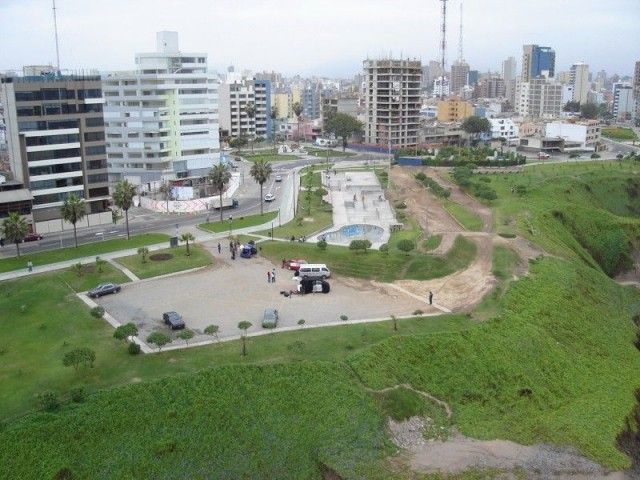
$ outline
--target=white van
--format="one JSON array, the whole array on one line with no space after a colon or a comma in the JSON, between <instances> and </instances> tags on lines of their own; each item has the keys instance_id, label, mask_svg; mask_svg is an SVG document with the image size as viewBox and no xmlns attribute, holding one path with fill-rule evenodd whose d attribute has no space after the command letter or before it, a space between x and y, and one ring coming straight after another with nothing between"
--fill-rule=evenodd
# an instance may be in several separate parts
<instances>
[{"instance_id":1,"label":"white van","mask_svg":"<svg viewBox=\"0 0 640 480\"><path fill-rule=\"evenodd\" d=\"M330 277L331 273L325 264L302 264L299 269L298 272L299 277L302 279L308 278L309 279L324 279Z\"/></svg>"}]
</instances>

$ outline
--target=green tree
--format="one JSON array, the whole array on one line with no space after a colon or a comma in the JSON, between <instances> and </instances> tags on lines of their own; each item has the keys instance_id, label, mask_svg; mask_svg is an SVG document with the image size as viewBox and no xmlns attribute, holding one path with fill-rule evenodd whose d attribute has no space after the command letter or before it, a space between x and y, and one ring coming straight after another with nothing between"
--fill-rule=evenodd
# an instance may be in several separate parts
<instances>
[{"instance_id":1,"label":"green tree","mask_svg":"<svg viewBox=\"0 0 640 480\"><path fill-rule=\"evenodd\" d=\"M195 237L190 233L189 232L182 234L181 239L181 241L182 241L186 243L186 255L190 257L190 252L189 243L190 241L195 242Z\"/></svg>"},{"instance_id":2,"label":"green tree","mask_svg":"<svg viewBox=\"0 0 640 480\"><path fill-rule=\"evenodd\" d=\"M220 209L220 220L222 223L223 219L222 197L224 190L224 186L228 183L231 178L231 173L228 166L222 163L219 163L212 168L209 172L208 177L214 188L218 191L220 203L219 205Z\"/></svg>"},{"instance_id":3,"label":"green tree","mask_svg":"<svg viewBox=\"0 0 640 480\"><path fill-rule=\"evenodd\" d=\"M84 267L80 261L79 261L72 266L73 271L74 270L78 277L81 277L84 272Z\"/></svg>"},{"instance_id":4,"label":"green tree","mask_svg":"<svg viewBox=\"0 0 640 480\"><path fill-rule=\"evenodd\" d=\"M86 206L84 200L80 198L74 193L72 191L65 200L60 210L62 218L73 225L75 247L78 248L76 226L77 222L86 216Z\"/></svg>"},{"instance_id":5,"label":"green tree","mask_svg":"<svg viewBox=\"0 0 640 480\"><path fill-rule=\"evenodd\" d=\"M178 334L178 338L184 340L186 345L188 346L188 341L192 339L195 335L193 331L186 329L185 329Z\"/></svg>"},{"instance_id":6,"label":"green tree","mask_svg":"<svg viewBox=\"0 0 640 480\"><path fill-rule=\"evenodd\" d=\"M564 105L563 110L565 112L572 112L576 113L580 112L580 102L576 101L569 101Z\"/></svg>"},{"instance_id":7,"label":"green tree","mask_svg":"<svg viewBox=\"0 0 640 480\"><path fill-rule=\"evenodd\" d=\"M95 261L96 267L99 273L103 273L103 269L105 264L108 262L104 260L99 256L96 256Z\"/></svg>"},{"instance_id":8,"label":"green tree","mask_svg":"<svg viewBox=\"0 0 640 480\"><path fill-rule=\"evenodd\" d=\"M274 154L278 153L277 152L277 147L276 149L277 143L276 122L276 121L278 117L278 110L277 106L272 106L270 112L270 117L272 124L272 132L273 136L272 140L273 142Z\"/></svg>"},{"instance_id":9,"label":"green tree","mask_svg":"<svg viewBox=\"0 0 640 480\"><path fill-rule=\"evenodd\" d=\"M113 337L117 339L126 341L130 337L138 335L138 328L134 323L130 322L123 325L117 327L114 332Z\"/></svg>"},{"instance_id":10,"label":"green tree","mask_svg":"<svg viewBox=\"0 0 640 480\"><path fill-rule=\"evenodd\" d=\"M416 243L411 240L407 239L403 239L397 242L396 246L399 250L408 254L408 253L416 248Z\"/></svg>"},{"instance_id":11,"label":"green tree","mask_svg":"<svg viewBox=\"0 0 640 480\"><path fill-rule=\"evenodd\" d=\"M246 116L249 120L249 121L250 126L253 122L252 120L255 118L256 110L255 106L253 102L249 102L244 106L243 110ZM250 134L249 141L251 145L251 150L253 154L254 151L254 134Z\"/></svg>"},{"instance_id":12,"label":"green tree","mask_svg":"<svg viewBox=\"0 0 640 480\"><path fill-rule=\"evenodd\" d=\"M19 245L20 243L28 233L29 227L27 221L16 212L10 212L8 217L3 220L2 229L4 237L8 243L15 243L17 251L17 256L20 257L20 252Z\"/></svg>"},{"instance_id":13,"label":"green tree","mask_svg":"<svg viewBox=\"0 0 640 480\"><path fill-rule=\"evenodd\" d=\"M158 331L154 331L146 339L147 343L153 344L157 346L159 351L161 351L162 347L168 344L172 341L170 337L163 333Z\"/></svg>"},{"instance_id":14,"label":"green tree","mask_svg":"<svg viewBox=\"0 0 640 480\"><path fill-rule=\"evenodd\" d=\"M260 185L260 196L261 216L263 213L263 200L264 202L263 189L264 183L266 183L270 177L272 173L272 167L270 163L264 159L259 159L251 165L250 173L251 177Z\"/></svg>"},{"instance_id":15,"label":"green tree","mask_svg":"<svg viewBox=\"0 0 640 480\"><path fill-rule=\"evenodd\" d=\"M355 118L350 115L343 113L336 113L329 116L324 127L325 131L333 134L337 137L342 137L342 143L343 151L346 149L347 141L352 135L361 133L363 130L363 124Z\"/></svg>"},{"instance_id":16,"label":"green tree","mask_svg":"<svg viewBox=\"0 0 640 480\"><path fill-rule=\"evenodd\" d=\"M141 247L139 248L138 248L137 252L142 258L142 263L146 263L147 259L147 254L148 256L149 251L147 247Z\"/></svg>"},{"instance_id":17,"label":"green tree","mask_svg":"<svg viewBox=\"0 0 640 480\"><path fill-rule=\"evenodd\" d=\"M586 103L582 105L581 104L580 110L581 116L586 119L593 119L597 118L599 111L598 107L596 104L592 103Z\"/></svg>"},{"instance_id":18,"label":"green tree","mask_svg":"<svg viewBox=\"0 0 640 480\"><path fill-rule=\"evenodd\" d=\"M322 239L317 242L317 246L321 251L325 251L327 248L327 244L326 240Z\"/></svg>"},{"instance_id":19,"label":"green tree","mask_svg":"<svg viewBox=\"0 0 640 480\"><path fill-rule=\"evenodd\" d=\"M112 196L114 204L123 211L125 212L126 229L127 233L127 239L130 239L130 234L128 216L128 211L133 204L133 199L136 194L136 187L125 179L123 179L117 183Z\"/></svg>"},{"instance_id":20,"label":"green tree","mask_svg":"<svg viewBox=\"0 0 640 480\"><path fill-rule=\"evenodd\" d=\"M300 141L300 125L302 118L303 107L301 103L299 102L295 102L292 106L292 110L297 120L297 140Z\"/></svg>"},{"instance_id":21,"label":"green tree","mask_svg":"<svg viewBox=\"0 0 640 480\"><path fill-rule=\"evenodd\" d=\"M95 359L96 359L96 355L94 351L86 347L74 349L66 353L63 357L63 363L64 367L73 366L76 371L77 371L80 365L89 365L92 369Z\"/></svg>"},{"instance_id":22,"label":"green tree","mask_svg":"<svg viewBox=\"0 0 640 480\"><path fill-rule=\"evenodd\" d=\"M243 331L242 332L241 336L242 344L242 356L246 356L246 341L247 331L252 325L252 323L247 321L242 321L238 323L238 328Z\"/></svg>"},{"instance_id":23,"label":"green tree","mask_svg":"<svg viewBox=\"0 0 640 480\"><path fill-rule=\"evenodd\" d=\"M213 324L206 327L205 326L204 333L206 334L215 337L217 341L218 340L219 326L217 325L213 325Z\"/></svg>"},{"instance_id":24,"label":"green tree","mask_svg":"<svg viewBox=\"0 0 640 480\"><path fill-rule=\"evenodd\" d=\"M229 146L233 148L240 148L244 147L248 143L247 139L242 136L236 138L232 138L229 142Z\"/></svg>"},{"instance_id":25,"label":"green tree","mask_svg":"<svg viewBox=\"0 0 640 480\"><path fill-rule=\"evenodd\" d=\"M475 116L471 116L464 120L461 127L467 133L471 134L475 136L481 133L490 132L491 130L491 125L488 119L481 117Z\"/></svg>"},{"instance_id":26,"label":"green tree","mask_svg":"<svg viewBox=\"0 0 640 480\"><path fill-rule=\"evenodd\" d=\"M372 244L371 241L364 239L366 240L353 240L350 242L349 249L354 251L361 250L365 253L367 252L368 248L370 248Z\"/></svg>"}]
</instances>

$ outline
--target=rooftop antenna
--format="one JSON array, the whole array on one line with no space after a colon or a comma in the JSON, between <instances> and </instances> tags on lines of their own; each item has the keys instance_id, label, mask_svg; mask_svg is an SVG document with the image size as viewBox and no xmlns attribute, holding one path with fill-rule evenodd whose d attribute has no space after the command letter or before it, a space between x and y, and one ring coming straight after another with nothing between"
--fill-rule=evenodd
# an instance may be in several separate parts
<instances>
[{"instance_id":1,"label":"rooftop antenna","mask_svg":"<svg viewBox=\"0 0 640 480\"><path fill-rule=\"evenodd\" d=\"M463 56L463 0L460 0L460 17L459 38L459 61L462 62L464 57Z\"/></svg>"},{"instance_id":2,"label":"rooftop antenna","mask_svg":"<svg viewBox=\"0 0 640 480\"><path fill-rule=\"evenodd\" d=\"M447 0L440 0L442 3L442 14L441 35L442 33L441 42L441 60L442 80L444 85L445 71L445 63L446 41L446 10ZM444 88L441 88L441 98L444 98Z\"/></svg>"},{"instance_id":3,"label":"rooftop antenna","mask_svg":"<svg viewBox=\"0 0 640 480\"><path fill-rule=\"evenodd\" d=\"M59 73L60 69L59 48L59 46L57 24L56 7L55 0L52 0L53 4L53 8L54 30L55 34L56 56L56 69Z\"/></svg>"}]
</instances>

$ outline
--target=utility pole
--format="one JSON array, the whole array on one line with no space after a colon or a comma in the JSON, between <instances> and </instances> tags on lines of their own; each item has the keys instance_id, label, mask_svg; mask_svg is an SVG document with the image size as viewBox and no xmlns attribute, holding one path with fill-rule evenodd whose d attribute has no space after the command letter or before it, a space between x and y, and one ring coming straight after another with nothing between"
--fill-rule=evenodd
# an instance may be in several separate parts
<instances>
[{"instance_id":1,"label":"utility pole","mask_svg":"<svg viewBox=\"0 0 640 480\"><path fill-rule=\"evenodd\" d=\"M441 36L441 61L442 79L441 98L445 98L444 91L445 67L446 39L446 10L447 0L440 0L442 3L442 13Z\"/></svg>"}]
</instances>

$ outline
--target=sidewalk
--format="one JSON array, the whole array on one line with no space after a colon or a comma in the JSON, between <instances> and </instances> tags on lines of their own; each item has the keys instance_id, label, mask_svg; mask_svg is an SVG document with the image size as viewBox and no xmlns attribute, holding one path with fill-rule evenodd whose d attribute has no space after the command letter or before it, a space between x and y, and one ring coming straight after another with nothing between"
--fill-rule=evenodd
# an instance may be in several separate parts
<instances>
[{"instance_id":1,"label":"sidewalk","mask_svg":"<svg viewBox=\"0 0 640 480\"><path fill-rule=\"evenodd\" d=\"M84 264L95 262L96 255L76 258L69 260L40 266L34 265L32 273L25 269L15 270L10 272L0 273L0 281L8 280L69 268L79 262ZM293 192L293 182L289 181L285 187L283 194L280 210L280 222L284 224L294 219L292 198ZM186 228L181 228L179 233L191 232L199 243L222 239L227 237L227 232L215 233L209 233L199 229L195 224ZM111 262L115 259L137 254L137 248L132 248L97 255L102 259ZM271 228L271 220L265 224L237 229L234 229L233 234L247 234ZM169 248L168 242L165 242L147 246L150 252L152 251ZM299 177L296 171L296 178L299 182ZM176 233L174 228L170 235Z\"/></svg>"}]
</instances>

